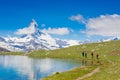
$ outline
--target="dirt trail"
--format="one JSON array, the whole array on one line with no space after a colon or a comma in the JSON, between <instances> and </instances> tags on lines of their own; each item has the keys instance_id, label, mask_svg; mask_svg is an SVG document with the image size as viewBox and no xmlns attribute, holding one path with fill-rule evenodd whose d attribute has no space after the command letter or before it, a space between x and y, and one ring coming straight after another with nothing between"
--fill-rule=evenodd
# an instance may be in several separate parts
<instances>
[{"instance_id":1,"label":"dirt trail","mask_svg":"<svg viewBox=\"0 0 120 80\"><path fill-rule=\"evenodd\" d=\"M93 75L94 74L99 71L100 68L99 67L97 68L91 72L87 74L83 75L85 76L79 77L75 80L81 80L87 77L89 77Z\"/></svg>"}]
</instances>

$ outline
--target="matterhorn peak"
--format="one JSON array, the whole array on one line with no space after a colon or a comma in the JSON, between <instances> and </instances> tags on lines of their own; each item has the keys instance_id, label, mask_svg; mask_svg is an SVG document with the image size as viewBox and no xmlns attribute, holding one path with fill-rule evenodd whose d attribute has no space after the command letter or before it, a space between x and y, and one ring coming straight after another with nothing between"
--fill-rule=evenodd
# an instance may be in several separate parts
<instances>
[{"instance_id":1,"label":"matterhorn peak","mask_svg":"<svg viewBox=\"0 0 120 80\"><path fill-rule=\"evenodd\" d=\"M38 24L37 23L33 18L29 26L29 29L30 27L33 31L34 32L30 34L33 36L40 36L41 34L45 34L43 33L42 33L38 27Z\"/></svg>"},{"instance_id":2,"label":"matterhorn peak","mask_svg":"<svg viewBox=\"0 0 120 80\"><path fill-rule=\"evenodd\" d=\"M32 20L30 24L30 26L33 26L37 28L38 26L37 22L33 19Z\"/></svg>"},{"instance_id":3,"label":"matterhorn peak","mask_svg":"<svg viewBox=\"0 0 120 80\"><path fill-rule=\"evenodd\" d=\"M31 28L29 29L33 31L33 33L32 34L38 31L39 29L38 30L38 25L36 21L33 19L32 20L28 28Z\"/></svg>"},{"instance_id":4,"label":"matterhorn peak","mask_svg":"<svg viewBox=\"0 0 120 80\"><path fill-rule=\"evenodd\" d=\"M31 20L33 21L31 21L29 26L26 28L23 29L25 30L26 29L28 31L25 31L29 33L24 35L32 35L37 33L38 31L39 33L39 30L37 22L33 19Z\"/></svg>"},{"instance_id":5,"label":"matterhorn peak","mask_svg":"<svg viewBox=\"0 0 120 80\"><path fill-rule=\"evenodd\" d=\"M20 35L27 35L37 33L35 32L39 31L38 25L36 21L33 19L31 20L33 21L31 21L29 26L27 27L21 28L23 29L18 29L15 33L15 34Z\"/></svg>"}]
</instances>

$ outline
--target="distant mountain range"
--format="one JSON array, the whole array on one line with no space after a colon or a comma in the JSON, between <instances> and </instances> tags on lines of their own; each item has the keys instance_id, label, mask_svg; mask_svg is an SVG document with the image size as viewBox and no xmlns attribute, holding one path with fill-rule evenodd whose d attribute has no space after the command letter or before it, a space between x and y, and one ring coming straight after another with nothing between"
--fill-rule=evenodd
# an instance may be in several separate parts
<instances>
[{"instance_id":1,"label":"distant mountain range","mask_svg":"<svg viewBox=\"0 0 120 80\"><path fill-rule=\"evenodd\" d=\"M43 32L39 29L37 24L35 20L32 20L29 26L30 27L35 30L32 34L29 34L23 35L19 37L4 37L6 38L0 37L0 51L25 51L23 52L34 50L39 50L43 49L48 50L57 49L71 46L76 45L88 43L90 43L93 41L86 41L82 42L77 40L67 40L55 39L51 37L48 33ZM120 38L112 38L114 39L102 40L101 40L97 42L102 42L114 40L118 40Z\"/></svg>"}]
</instances>

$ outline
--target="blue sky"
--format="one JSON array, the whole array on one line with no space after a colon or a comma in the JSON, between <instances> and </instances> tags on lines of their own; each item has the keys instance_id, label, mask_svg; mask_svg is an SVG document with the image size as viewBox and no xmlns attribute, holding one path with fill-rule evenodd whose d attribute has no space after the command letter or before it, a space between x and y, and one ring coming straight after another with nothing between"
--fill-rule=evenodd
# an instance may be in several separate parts
<instances>
[{"instance_id":1,"label":"blue sky","mask_svg":"<svg viewBox=\"0 0 120 80\"><path fill-rule=\"evenodd\" d=\"M19 29L21 29L28 26L32 19L35 19L38 24L40 29L43 30L48 31L52 36L56 38L69 39L86 40L90 39L91 40L98 40L103 38L107 38L113 36L119 36L120 34L119 30L120 28L120 0L0 0L0 36L12 35ZM58 30L58 33L63 31L63 34L58 34L57 35L56 30ZM44 24L44 28L40 26Z\"/></svg>"}]
</instances>

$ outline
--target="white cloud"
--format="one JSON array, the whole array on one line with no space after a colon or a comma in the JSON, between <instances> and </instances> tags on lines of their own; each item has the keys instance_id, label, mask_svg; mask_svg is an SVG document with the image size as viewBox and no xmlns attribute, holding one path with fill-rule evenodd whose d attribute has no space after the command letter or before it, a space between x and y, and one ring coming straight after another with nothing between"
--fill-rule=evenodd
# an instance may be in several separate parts
<instances>
[{"instance_id":1,"label":"white cloud","mask_svg":"<svg viewBox=\"0 0 120 80\"><path fill-rule=\"evenodd\" d=\"M31 34L35 32L36 30L36 26L38 26L36 22L34 21L36 20L32 20L32 21L29 26L22 29L19 29L14 33L20 35L27 34Z\"/></svg>"},{"instance_id":2,"label":"white cloud","mask_svg":"<svg viewBox=\"0 0 120 80\"><path fill-rule=\"evenodd\" d=\"M51 34L64 35L71 33L69 32L71 31L67 28L51 28L49 27L48 29L44 29L41 31L46 32Z\"/></svg>"},{"instance_id":3,"label":"white cloud","mask_svg":"<svg viewBox=\"0 0 120 80\"><path fill-rule=\"evenodd\" d=\"M83 16L79 14L77 15L73 15L70 17L68 18L72 21L76 21L80 23L85 23L85 20Z\"/></svg>"},{"instance_id":4,"label":"white cloud","mask_svg":"<svg viewBox=\"0 0 120 80\"><path fill-rule=\"evenodd\" d=\"M89 35L94 35L109 36L113 36L120 35L120 15L116 14L112 14L114 15L101 15L100 17L94 18L90 18L86 24L86 29L87 27L86 33Z\"/></svg>"},{"instance_id":5,"label":"white cloud","mask_svg":"<svg viewBox=\"0 0 120 80\"><path fill-rule=\"evenodd\" d=\"M41 27L45 27L47 25L43 24L42 23Z\"/></svg>"},{"instance_id":6,"label":"white cloud","mask_svg":"<svg viewBox=\"0 0 120 80\"><path fill-rule=\"evenodd\" d=\"M34 27L26 27L22 29L18 29L17 32L14 33L20 35L25 34L31 34L35 32L35 31Z\"/></svg>"}]
</instances>

